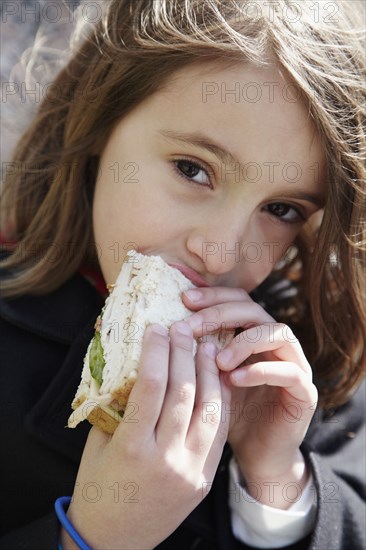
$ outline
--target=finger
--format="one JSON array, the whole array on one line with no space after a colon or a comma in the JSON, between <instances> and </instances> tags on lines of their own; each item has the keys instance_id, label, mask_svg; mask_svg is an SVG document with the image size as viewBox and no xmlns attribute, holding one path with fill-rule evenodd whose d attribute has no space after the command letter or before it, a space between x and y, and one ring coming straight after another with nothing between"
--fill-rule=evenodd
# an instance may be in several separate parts
<instances>
[{"instance_id":1,"label":"finger","mask_svg":"<svg viewBox=\"0 0 366 550\"><path fill-rule=\"evenodd\" d=\"M239 288L217 287L201 287L184 291L182 294L183 303L192 310L201 309L204 307L208 307L216 304L235 301L247 302L251 302L252 300L249 295L245 290Z\"/></svg>"},{"instance_id":2,"label":"finger","mask_svg":"<svg viewBox=\"0 0 366 550\"><path fill-rule=\"evenodd\" d=\"M260 306L256 303L252 301L246 303L235 301L236 302L222 303L203 309L198 312L193 314L185 319L192 329L196 338L222 330L234 329L251 325L256 325L266 323L273 323L274 319Z\"/></svg>"},{"instance_id":3,"label":"finger","mask_svg":"<svg viewBox=\"0 0 366 550\"><path fill-rule=\"evenodd\" d=\"M216 471L221 458L224 446L227 440L230 426L231 410L231 390L225 381L225 376L220 372L221 394L222 399L221 404L221 409L220 422L213 441L208 453L203 471L204 476L208 479L212 479Z\"/></svg>"},{"instance_id":4,"label":"finger","mask_svg":"<svg viewBox=\"0 0 366 550\"><path fill-rule=\"evenodd\" d=\"M132 424L134 432L134 437L146 438L153 435L161 412L166 390L168 378L169 352L169 337L165 328L155 324L148 326L144 334L140 362L138 377L132 389L128 403L132 403L137 407L136 412L137 422ZM116 431L122 431L131 424L121 422Z\"/></svg>"},{"instance_id":5,"label":"finger","mask_svg":"<svg viewBox=\"0 0 366 550\"><path fill-rule=\"evenodd\" d=\"M168 384L164 402L158 424L156 434L157 442L163 444L174 444L175 441L179 440L184 442L191 419L195 399L196 383L196 378L195 363L193 355L193 338L192 331L188 324L183 322L178 322L173 324L170 330L170 352Z\"/></svg>"},{"instance_id":6,"label":"finger","mask_svg":"<svg viewBox=\"0 0 366 550\"><path fill-rule=\"evenodd\" d=\"M216 346L212 343L206 343L204 344L199 344L197 354L197 384L195 408L192 417L191 425L187 437L187 446L202 458L206 460L212 446L219 430L226 432L222 435L223 443L226 439L227 433L227 426L221 426L221 419L223 392L225 393L225 397L229 400L230 391L226 386L223 390L220 376L220 372L217 367L215 359L216 353Z\"/></svg>"},{"instance_id":7,"label":"finger","mask_svg":"<svg viewBox=\"0 0 366 550\"><path fill-rule=\"evenodd\" d=\"M94 426L90 429L86 443L84 447L84 453L89 454L90 452L90 456L99 456L105 447L110 441L112 436L104 432L96 426Z\"/></svg>"},{"instance_id":8,"label":"finger","mask_svg":"<svg viewBox=\"0 0 366 550\"><path fill-rule=\"evenodd\" d=\"M293 399L300 403L312 404L317 401L317 391L308 375L295 363L282 361L265 361L238 368L230 374L230 380L232 384L238 387L249 387L267 385L281 387L286 389Z\"/></svg>"},{"instance_id":9,"label":"finger","mask_svg":"<svg viewBox=\"0 0 366 550\"><path fill-rule=\"evenodd\" d=\"M280 323L269 323L265 325L259 325L244 331L235 337L226 348L219 353L217 357L217 363L220 369L227 371L233 370L252 355L267 352L272 352L275 359L281 361L290 361L297 364L308 376L312 377L312 370L305 356L301 346L298 340L288 326Z\"/></svg>"}]
</instances>

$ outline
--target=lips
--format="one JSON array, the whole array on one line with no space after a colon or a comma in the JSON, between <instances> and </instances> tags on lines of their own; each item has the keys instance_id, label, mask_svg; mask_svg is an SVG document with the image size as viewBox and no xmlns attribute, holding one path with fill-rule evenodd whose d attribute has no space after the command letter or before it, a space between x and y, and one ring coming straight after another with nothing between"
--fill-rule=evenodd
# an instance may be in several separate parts
<instances>
[{"instance_id":1,"label":"lips","mask_svg":"<svg viewBox=\"0 0 366 550\"><path fill-rule=\"evenodd\" d=\"M184 265L180 264L169 263L170 266L177 269L195 285L195 286L200 287L208 287L210 286L197 272L190 268Z\"/></svg>"}]
</instances>

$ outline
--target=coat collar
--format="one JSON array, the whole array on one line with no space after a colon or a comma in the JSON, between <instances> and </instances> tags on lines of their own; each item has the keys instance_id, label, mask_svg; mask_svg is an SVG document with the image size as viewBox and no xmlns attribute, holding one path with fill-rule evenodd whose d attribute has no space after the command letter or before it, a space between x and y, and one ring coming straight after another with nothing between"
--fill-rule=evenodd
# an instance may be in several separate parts
<instances>
[{"instance_id":1,"label":"coat collar","mask_svg":"<svg viewBox=\"0 0 366 550\"><path fill-rule=\"evenodd\" d=\"M0 300L0 316L9 323L41 338L39 346L43 345L42 340L51 341L57 344L55 349L60 350L60 344L65 350L65 354L56 374L40 398L26 415L25 422L27 432L38 441L75 462L79 463L90 425L84 421L76 430L66 428L68 418L72 412L71 403L80 382L83 360L89 343L94 333L94 323L105 301L91 284L79 274L76 274L55 291L44 296L33 296L27 295L16 298ZM56 356L50 350L49 361L59 360L59 350Z\"/></svg>"}]
</instances>

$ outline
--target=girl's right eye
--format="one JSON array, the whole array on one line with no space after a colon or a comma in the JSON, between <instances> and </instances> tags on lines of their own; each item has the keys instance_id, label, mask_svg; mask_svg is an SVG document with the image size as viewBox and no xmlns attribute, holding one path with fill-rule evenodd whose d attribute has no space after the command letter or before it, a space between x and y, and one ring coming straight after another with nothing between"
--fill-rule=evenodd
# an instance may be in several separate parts
<instances>
[{"instance_id":1,"label":"girl's right eye","mask_svg":"<svg viewBox=\"0 0 366 550\"><path fill-rule=\"evenodd\" d=\"M198 163L188 159L179 159L173 161L175 169L177 175L187 180L191 183L197 184L200 186L207 186L212 187L209 175L207 170Z\"/></svg>"}]
</instances>

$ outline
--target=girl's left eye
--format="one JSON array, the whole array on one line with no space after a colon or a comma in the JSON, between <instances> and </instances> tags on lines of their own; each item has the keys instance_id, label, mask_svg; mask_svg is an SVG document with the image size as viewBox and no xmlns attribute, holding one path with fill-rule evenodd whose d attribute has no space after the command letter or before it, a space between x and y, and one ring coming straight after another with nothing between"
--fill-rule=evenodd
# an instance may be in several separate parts
<instances>
[{"instance_id":1,"label":"girl's left eye","mask_svg":"<svg viewBox=\"0 0 366 550\"><path fill-rule=\"evenodd\" d=\"M191 182L201 185L206 185L211 186L210 178L206 169L196 162L186 159L180 159L174 161L175 168L178 175Z\"/></svg>"},{"instance_id":2,"label":"girl's left eye","mask_svg":"<svg viewBox=\"0 0 366 550\"><path fill-rule=\"evenodd\" d=\"M288 223L297 223L305 220L304 215L300 211L300 210L288 204L284 203L273 203L266 206L265 208L269 213L278 218L283 222Z\"/></svg>"}]
</instances>

